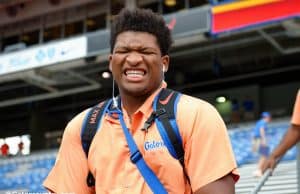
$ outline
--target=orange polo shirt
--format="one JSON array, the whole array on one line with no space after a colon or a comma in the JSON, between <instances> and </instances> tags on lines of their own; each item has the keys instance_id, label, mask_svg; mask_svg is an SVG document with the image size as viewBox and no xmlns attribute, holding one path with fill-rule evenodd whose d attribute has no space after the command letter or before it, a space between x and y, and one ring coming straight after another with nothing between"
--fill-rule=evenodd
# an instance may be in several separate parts
<instances>
[{"instance_id":1,"label":"orange polo shirt","mask_svg":"<svg viewBox=\"0 0 300 194\"><path fill-rule=\"evenodd\" d=\"M298 91L294 107L293 114L291 119L291 123L293 124L300 125L300 90L298 90Z\"/></svg>"},{"instance_id":2,"label":"orange polo shirt","mask_svg":"<svg viewBox=\"0 0 300 194\"><path fill-rule=\"evenodd\" d=\"M156 175L170 194L187 194L195 191L201 187L218 179L231 172L236 182L239 177L235 170L237 167L225 125L218 113L213 106L202 100L186 95L181 95L177 108L177 122L182 139L185 152L185 166L191 183L191 187L185 178L182 168L179 162L171 156L164 144L162 139L155 124L152 124L147 132L142 130L143 124L152 112L152 103L158 92L157 90L135 113L132 117L131 123L123 108L125 122L146 162ZM83 121L87 113L87 109L75 117L66 127L55 164L44 183L45 187L57 193L68 192L79 194L87 194L91 193L104 194L148 194L152 193L136 166L129 160L130 152L122 129L119 120L112 118L107 115L103 119L99 129L95 136L90 148L88 160L86 159L85 154L82 148L80 134ZM89 168L96 179L95 187L95 191L87 186L86 179ZM167 85L163 83L163 88Z\"/></svg>"}]
</instances>

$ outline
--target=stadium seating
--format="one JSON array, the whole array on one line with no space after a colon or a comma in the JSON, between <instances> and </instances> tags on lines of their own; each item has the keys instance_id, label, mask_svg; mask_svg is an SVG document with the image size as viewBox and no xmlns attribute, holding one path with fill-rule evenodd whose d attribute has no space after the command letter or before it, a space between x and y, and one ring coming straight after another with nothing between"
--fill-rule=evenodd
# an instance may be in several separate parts
<instances>
[{"instance_id":1,"label":"stadium seating","mask_svg":"<svg viewBox=\"0 0 300 194\"><path fill-rule=\"evenodd\" d=\"M42 183L45 178L54 164L57 150L49 150L51 151L46 151L34 153L28 156L14 157L6 159L0 160L0 177L4 177L0 181L0 193L4 193L7 191L12 191L36 192L45 192L46 190L42 187ZM258 159L258 155L252 153L251 146L251 130L254 124L253 124L237 127L228 131L239 168L243 165L256 163ZM289 123L287 120L282 122L272 122L267 131L267 136L271 149L272 150L279 142L288 127ZM283 160L295 160L296 156L296 148L293 148L288 151Z\"/></svg>"},{"instance_id":2,"label":"stadium seating","mask_svg":"<svg viewBox=\"0 0 300 194\"><path fill-rule=\"evenodd\" d=\"M42 193L47 191L42 187L42 182L45 178L54 164L56 155L56 150L54 151L50 151L35 153L31 155L27 156L17 157L8 158L0 161L0 177L3 177L0 180L0 193L5 193L10 190L13 191L25 192L36 193Z\"/></svg>"}]
</instances>

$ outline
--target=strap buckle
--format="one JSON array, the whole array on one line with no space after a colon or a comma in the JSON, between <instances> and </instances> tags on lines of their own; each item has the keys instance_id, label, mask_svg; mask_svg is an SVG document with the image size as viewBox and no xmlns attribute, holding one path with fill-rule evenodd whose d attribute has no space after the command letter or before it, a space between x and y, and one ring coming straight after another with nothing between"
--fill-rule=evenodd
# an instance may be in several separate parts
<instances>
[{"instance_id":1,"label":"strap buckle","mask_svg":"<svg viewBox=\"0 0 300 194\"><path fill-rule=\"evenodd\" d=\"M155 113L158 118L161 114L162 115L166 113L166 110L163 108L161 108L155 111L157 112Z\"/></svg>"},{"instance_id":2,"label":"strap buckle","mask_svg":"<svg viewBox=\"0 0 300 194\"><path fill-rule=\"evenodd\" d=\"M156 115L156 113L157 112L153 111L150 116L145 122L143 127L142 130L148 132L149 127L150 127L155 119Z\"/></svg>"},{"instance_id":3,"label":"strap buckle","mask_svg":"<svg viewBox=\"0 0 300 194\"><path fill-rule=\"evenodd\" d=\"M136 150L132 155L131 153L130 159L132 163L136 164L136 162L140 160L142 157L142 156L139 150Z\"/></svg>"}]
</instances>

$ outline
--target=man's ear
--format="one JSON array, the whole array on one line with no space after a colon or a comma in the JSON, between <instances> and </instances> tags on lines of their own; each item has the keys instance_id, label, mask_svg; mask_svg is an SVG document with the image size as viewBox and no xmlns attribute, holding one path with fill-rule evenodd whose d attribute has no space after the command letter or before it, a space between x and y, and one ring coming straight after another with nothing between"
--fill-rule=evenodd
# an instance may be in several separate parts
<instances>
[{"instance_id":1,"label":"man's ear","mask_svg":"<svg viewBox=\"0 0 300 194\"><path fill-rule=\"evenodd\" d=\"M168 71L169 63L169 59L170 61L169 56L170 55L164 55L162 58L162 63L164 72L167 72Z\"/></svg>"}]
</instances>

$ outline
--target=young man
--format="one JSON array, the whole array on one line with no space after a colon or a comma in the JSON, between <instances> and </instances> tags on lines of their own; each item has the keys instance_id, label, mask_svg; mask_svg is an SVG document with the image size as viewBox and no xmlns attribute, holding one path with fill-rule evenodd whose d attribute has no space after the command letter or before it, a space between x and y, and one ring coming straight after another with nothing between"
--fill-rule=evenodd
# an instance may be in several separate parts
<instances>
[{"instance_id":1,"label":"young man","mask_svg":"<svg viewBox=\"0 0 300 194\"><path fill-rule=\"evenodd\" d=\"M262 175L262 165L268 156L269 154L269 147L267 143L266 132L268 123L271 121L271 114L268 112L264 112L261 114L261 118L258 122L257 120L255 127L253 129L253 150L254 152L258 152L260 156L257 167L257 170L253 172L253 175L258 176L258 177Z\"/></svg>"},{"instance_id":2,"label":"young man","mask_svg":"<svg viewBox=\"0 0 300 194\"><path fill-rule=\"evenodd\" d=\"M269 158L263 163L262 167L262 171L264 172L269 168L274 169L276 165L277 160L283 156L287 151L297 143L300 141L300 90L298 90L298 93L295 101L294 108L291 120L291 124L285 135L278 146L277 146L271 154ZM298 168L300 167L299 165Z\"/></svg>"},{"instance_id":3,"label":"young man","mask_svg":"<svg viewBox=\"0 0 300 194\"><path fill-rule=\"evenodd\" d=\"M77 194L102 193L112 194L116 193L147 194L152 192L136 165L131 162L129 148L121 124L125 124L133 138L146 163L163 185L167 193L233 194L235 181L240 177L235 171L237 167L225 125L215 108L206 102L186 95L181 96L178 103L176 119L184 150L184 156L185 171L178 160L174 159L167 150L155 124L152 124L148 130L142 130L144 122L148 119L153 110L152 103L161 89L166 87L164 80L164 73L169 69L169 50L172 42L171 34L164 21L162 16L156 15L152 11L139 9L129 10L125 9L115 18L111 31L111 53L109 57L109 67L118 86L120 98L119 97L124 122L110 114L105 115L91 145L87 159L81 145L80 134L83 121L88 111L81 112L66 127L55 165L44 182L44 186L55 193L68 192L73 192ZM90 189L85 181L89 170L95 178L95 187ZM149 142L159 146L146 147Z\"/></svg>"}]
</instances>

